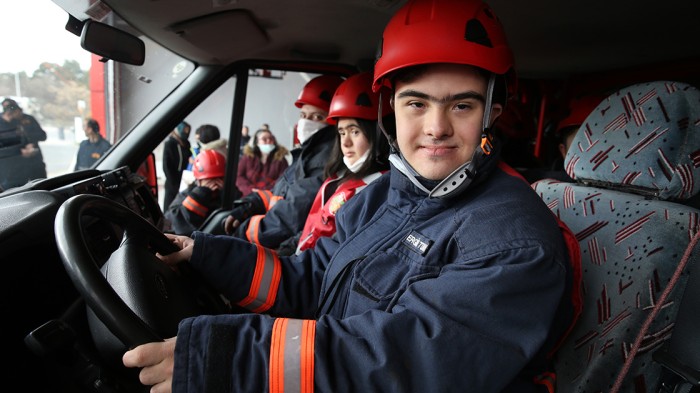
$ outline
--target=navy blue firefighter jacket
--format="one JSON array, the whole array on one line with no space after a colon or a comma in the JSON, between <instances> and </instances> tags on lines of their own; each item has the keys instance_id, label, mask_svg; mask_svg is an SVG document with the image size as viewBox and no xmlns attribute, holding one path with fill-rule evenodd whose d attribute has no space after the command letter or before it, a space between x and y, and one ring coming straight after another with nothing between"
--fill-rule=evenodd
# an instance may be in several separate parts
<instances>
[{"instance_id":1,"label":"navy blue firefighter jacket","mask_svg":"<svg viewBox=\"0 0 700 393\"><path fill-rule=\"evenodd\" d=\"M338 212L336 236L320 239L315 247L297 256L279 257L271 250L234 238L194 232L195 245L190 263L230 300L253 312L245 314L194 317L181 321L176 344L173 392L311 392L526 392L547 391L533 382L534 376L546 370L547 354L572 321L571 293L572 273L563 239L553 215L528 184L497 169L453 199L429 198L395 168L347 202Z\"/></svg>"}]
</instances>

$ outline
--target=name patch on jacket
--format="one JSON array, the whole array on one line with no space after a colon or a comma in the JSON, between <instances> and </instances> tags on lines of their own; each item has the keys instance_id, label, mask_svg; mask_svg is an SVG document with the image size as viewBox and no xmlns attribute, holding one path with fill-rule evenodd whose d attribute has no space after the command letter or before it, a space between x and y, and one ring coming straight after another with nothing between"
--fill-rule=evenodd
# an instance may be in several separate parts
<instances>
[{"instance_id":1,"label":"name patch on jacket","mask_svg":"<svg viewBox=\"0 0 700 393\"><path fill-rule=\"evenodd\" d=\"M426 254L433 242L433 241L414 231L413 231L403 240L403 244L407 246L408 248L422 256Z\"/></svg>"}]
</instances>

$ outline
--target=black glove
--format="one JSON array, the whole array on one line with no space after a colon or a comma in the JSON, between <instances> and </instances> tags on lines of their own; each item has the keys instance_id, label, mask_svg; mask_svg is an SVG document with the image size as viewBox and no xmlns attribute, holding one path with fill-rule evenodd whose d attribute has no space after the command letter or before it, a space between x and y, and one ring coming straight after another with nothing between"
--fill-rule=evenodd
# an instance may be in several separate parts
<instances>
[{"instance_id":1,"label":"black glove","mask_svg":"<svg viewBox=\"0 0 700 393\"><path fill-rule=\"evenodd\" d=\"M251 204L247 202L241 202L238 206L234 208L226 219L222 223L224 230L226 234L232 235L237 227L247 220L252 214Z\"/></svg>"}]
</instances>

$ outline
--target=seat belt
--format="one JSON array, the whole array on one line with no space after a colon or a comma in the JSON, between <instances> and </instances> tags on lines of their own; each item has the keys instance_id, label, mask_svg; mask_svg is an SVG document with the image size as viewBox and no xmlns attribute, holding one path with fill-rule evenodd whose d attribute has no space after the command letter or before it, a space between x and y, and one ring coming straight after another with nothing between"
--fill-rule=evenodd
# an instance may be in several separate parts
<instances>
[{"instance_id":1,"label":"seat belt","mask_svg":"<svg viewBox=\"0 0 700 393\"><path fill-rule=\"evenodd\" d=\"M653 359L682 378L685 382L698 387L700 383L700 342L697 338L700 328L700 317L698 313L700 306L700 269L695 265L695 275L691 273L682 296L673 331L668 347L660 349L652 355ZM690 258L691 254L700 238L700 231L693 236L668 284L646 319L639 332L621 370L616 379L610 393L617 393L620 389L623 381L628 373L633 361L650 326L678 281ZM689 386L682 382L673 382L681 389L688 389ZM685 390L674 390L669 392L680 392Z\"/></svg>"}]
</instances>

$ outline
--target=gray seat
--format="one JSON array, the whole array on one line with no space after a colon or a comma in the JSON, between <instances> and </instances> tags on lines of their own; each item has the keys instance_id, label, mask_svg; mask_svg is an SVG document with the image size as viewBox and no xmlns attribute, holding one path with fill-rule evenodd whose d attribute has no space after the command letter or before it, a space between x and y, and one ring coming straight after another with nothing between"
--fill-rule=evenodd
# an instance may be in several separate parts
<instances>
[{"instance_id":1,"label":"gray seat","mask_svg":"<svg viewBox=\"0 0 700 393\"><path fill-rule=\"evenodd\" d=\"M565 160L566 171L575 181L570 183L547 179L533 183L533 187L549 207L575 234L581 249L583 310L580 318L556 354L557 392L610 392L649 313L658 305L658 314L646 331L619 392L658 392L663 367L652 360L652 355L671 337L690 268L698 264L699 254L696 249L664 304L658 304L659 298L669 282L689 244L700 228L700 211L690 205L700 191L700 91L690 85L669 81L658 81L630 86L608 96L588 117L577 133ZM700 331L693 339L700 340Z\"/></svg>"}]
</instances>

